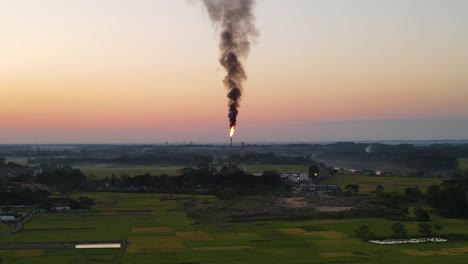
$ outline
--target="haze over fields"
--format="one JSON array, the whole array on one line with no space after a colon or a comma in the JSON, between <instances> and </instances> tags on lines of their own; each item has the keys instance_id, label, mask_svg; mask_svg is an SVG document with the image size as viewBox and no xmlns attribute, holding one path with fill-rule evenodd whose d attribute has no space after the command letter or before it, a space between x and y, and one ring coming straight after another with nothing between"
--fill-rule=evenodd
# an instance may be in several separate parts
<instances>
[{"instance_id":1,"label":"haze over fields","mask_svg":"<svg viewBox=\"0 0 468 264\"><path fill-rule=\"evenodd\" d=\"M218 63L218 32L214 30L203 6L195 1L105 0L63 1L5 0L0 2L0 30L2 34L0 49L0 143L95 143L226 142L227 138L227 101L222 81L225 72ZM415 0L364 0L354 1L262 0L255 6L256 24L261 31L246 63L249 78L245 84L245 95L241 103L236 141L383 140L390 139L468 139L468 78L466 72L468 62L467 1Z\"/></svg>"}]
</instances>

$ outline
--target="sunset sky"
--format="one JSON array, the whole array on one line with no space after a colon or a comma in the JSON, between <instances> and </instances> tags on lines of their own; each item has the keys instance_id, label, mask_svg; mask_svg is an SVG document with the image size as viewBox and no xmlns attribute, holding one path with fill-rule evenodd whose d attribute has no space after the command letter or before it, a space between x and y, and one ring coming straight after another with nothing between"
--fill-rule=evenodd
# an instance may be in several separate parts
<instances>
[{"instance_id":1,"label":"sunset sky","mask_svg":"<svg viewBox=\"0 0 468 264\"><path fill-rule=\"evenodd\" d=\"M218 62L218 34L199 1L171 0L1 0L0 6L0 143L104 143L219 142L228 141L228 127L226 91L222 83L224 72ZM411 139L468 139L468 0L320 0L258 0L255 9L256 23L260 33L245 64L248 76L238 119L236 141L305 141Z\"/></svg>"}]
</instances>

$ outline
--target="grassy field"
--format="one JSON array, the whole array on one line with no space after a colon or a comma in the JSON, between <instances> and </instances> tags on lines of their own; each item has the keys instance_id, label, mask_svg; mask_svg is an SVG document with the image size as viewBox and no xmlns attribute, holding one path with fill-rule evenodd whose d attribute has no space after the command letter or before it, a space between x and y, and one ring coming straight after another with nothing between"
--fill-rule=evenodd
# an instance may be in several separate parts
<instances>
[{"instance_id":1,"label":"grassy field","mask_svg":"<svg viewBox=\"0 0 468 264\"><path fill-rule=\"evenodd\" d=\"M459 167L462 169L468 169L468 158L463 158L465 159L459 159Z\"/></svg>"},{"instance_id":2,"label":"grassy field","mask_svg":"<svg viewBox=\"0 0 468 264\"><path fill-rule=\"evenodd\" d=\"M354 234L354 230L363 225L368 225L373 232L379 235L390 235L391 231L390 227L394 222L375 218L340 220L275 221L237 222L210 224L198 223L187 217L185 211L177 200L160 201L157 194L80 193L96 199L97 204L93 212L81 213L42 213L27 223L23 232L16 234L0 237L0 243L29 242L103 240L113 240L126 239L131 243L127 249L96 250L55 249L51 250L0 250L4 263L117 263L193 263L384 263L467 263L468 242L435 243L414 245L375 245L357 239ZM468 234L468 221L442 218L433 215L431 224L444 223L445 231ZM417 234L417 222L404 222L411 236ZM212 196L197 196L199 200L216 201ZM180 198L191 198L191 195L176 195Z\"/></svg>"},{"instance_id":3,"label":"grassy field","mask_svg":"<svg viewBox=\"0 0 468 264\"><path fill-rule=\"evenodd\" d=\"M0 233L1 233L5 232L14 228L14 224L4 223L0 223Z\"/></svg>"},{"instance_id":4,"label":"grassy field","mask_svg":"<svg viewBox=\"0 0 468 264\"><path fill-rule=\"evenodd\" d=\"M339 175L335 177L326 178L319 183L322 184L337 184L343 187L349 184L359 184L361 192L370 192L375 190L377 185L382 185L387 192L393 191L398 192L403 192L405 188L410 187L419 186L423 193L430 185L439 184L443 181L438 178L405 177L391 176L377 176L343 175Z\"/></svg>"}]
</instances>

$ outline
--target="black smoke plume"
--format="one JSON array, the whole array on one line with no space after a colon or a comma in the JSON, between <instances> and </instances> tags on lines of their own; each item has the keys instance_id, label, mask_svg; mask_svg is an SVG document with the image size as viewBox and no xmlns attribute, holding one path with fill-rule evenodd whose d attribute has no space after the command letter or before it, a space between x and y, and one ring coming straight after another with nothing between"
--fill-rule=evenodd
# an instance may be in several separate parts
<instances>
[{"instance_id":1,"label":"black smoke plume","mask_svg":"<svg viewBox=\"0 0 468 264\"><path fill-rule=\"evenodd\" d=\"M202 0L207 9L209 15L213 23L220 28L221 32L220 37L220 62L227 72L224 82L228 90L227 96L229 100L228 102L230 127L236 126L239 105L243 90L242 83L248 78L240 60L247 57L250 49L251 41L258 34L254 24L255 18L252 12L255 2L254 0Z\"/></svg>"}]
</instances>

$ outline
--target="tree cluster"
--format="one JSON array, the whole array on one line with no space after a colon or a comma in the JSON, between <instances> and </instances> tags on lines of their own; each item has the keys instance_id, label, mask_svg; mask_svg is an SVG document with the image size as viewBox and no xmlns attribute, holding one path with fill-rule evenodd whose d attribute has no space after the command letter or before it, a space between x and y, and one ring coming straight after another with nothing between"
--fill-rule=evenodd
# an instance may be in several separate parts
<instances>
[{"instance_id":1,"label":"tree cluster","mask_svg":"<svg viewBox=\"0 0 468 264\"><path fill-rule=\"evenodd\" d=\"M434 185L430 186L427 190L426 196L428 201L430 205L438 209L443 216L450 217L458 218L460 217L464 218L468 218L468 170L463 171L456 171L453 175L453 179L444 181L444 183L440 185Z\"/></svg>"},{"instance_id":2,"label":"tree cluster","mask_svg":"<svg viewBox=\"0 0 468 264\"><path fill-rule=\"evenodd\" d=\"M169 175L154 176L149 174L137 175L132 177L124 175L119 177L115 176L94 180L88 183L88 188L99 188L102 190L127 190L144 191L164 193L191 193L195 192L210 193L223 193L221 196L227 193L243 194L262 193L272 190L282 189L283 185L279 174L275 171L265 171L262 176L257 176L247 173L235 166L224 166L218 171L214 168L203 167L197 168L186 168L182 169L179 176L167 176Z\"/></svg>"}]
</instances>

